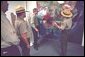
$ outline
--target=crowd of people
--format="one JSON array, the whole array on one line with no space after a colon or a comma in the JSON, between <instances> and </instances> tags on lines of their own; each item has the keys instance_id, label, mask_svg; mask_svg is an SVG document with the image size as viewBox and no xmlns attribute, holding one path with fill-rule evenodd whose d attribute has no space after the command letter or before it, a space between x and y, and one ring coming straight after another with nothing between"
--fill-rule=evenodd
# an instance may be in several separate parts
<instances>
[{"instance_id":1,"label":"crowd of people","mask_svg":"<svg viewBox=\"0 0 85 57\"><path fill-rule=\"evenodd\" d=\"M72 26L72 20L74 15L73 8L68 4L62 4L64 5L60 4L59 8L61 9L56 8L58 9L54 9L56 10L53 14L53 10L48 8L49 7L42 7L45 8L40 11L37 10L39 9L35 8L33 10L33 14L31 18L31 24L29 25L24 19L26 16L26 12L24 7L20 6L20 5L16 7L15 11L16 13L16 17L12 12L11 15L12 23L14 24L10 24L10 23L5 14L5 13L8 9L8 5L9 5L7 1L1 1L1 56L30 56L30 40L32 37L33 35L34 41L33 45L34 49L38 50L40 48L38 48L40 43L39 42L38 43L39 39L44 38L46 38L47 35L51 35L55 36L56 39L58 34L58 36L60 35L61 51L60 55L64 56L65 55L66 55L67 48L68 38L68 34L70 33L68 33ZM45 11L44 15L41 11Z\"/></svg>"}]
</instances>

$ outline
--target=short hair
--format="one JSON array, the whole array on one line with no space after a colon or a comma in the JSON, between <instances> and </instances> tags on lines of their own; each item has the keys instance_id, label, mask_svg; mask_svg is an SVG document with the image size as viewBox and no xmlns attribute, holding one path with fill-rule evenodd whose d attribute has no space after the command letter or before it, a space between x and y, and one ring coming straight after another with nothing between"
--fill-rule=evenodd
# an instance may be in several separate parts
<instances>
[{"instance_id":1,"label":"short hair","mask_svg":"<svg viewBox=\"0 0 85 57\"><path fill-rule=\"evenodd\" d=\"M35 8L34 7L33 12L36 11L38 12L38 10L39 9Z\"/></svg>"}]
</instances>

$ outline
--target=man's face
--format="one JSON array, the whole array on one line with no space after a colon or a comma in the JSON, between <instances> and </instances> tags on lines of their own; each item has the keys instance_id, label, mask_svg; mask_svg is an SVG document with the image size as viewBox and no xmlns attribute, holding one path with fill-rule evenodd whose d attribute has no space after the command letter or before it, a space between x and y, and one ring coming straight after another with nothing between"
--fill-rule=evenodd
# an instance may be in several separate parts
<instances>
[{"instance_id":1,"label":"man's face","mask_svg":"<svg viewBox=\"0 0 85 57\"><path fill-rule=\"evenodd\" d=\"M24 18L26 17L26 13L24 11L22 14Z\"/></svg>"},{"instance_id":2,"label":"man's face","mask_svg":"<svg viewBox=\"0 0 85 57\"><path fill-rule=\"evenodd\" d=\"M8 2L7 1L3 1L2 7L3 6L2 8L4 8L5 13L8 9Z\"/></svg>"},{"instance_id":3,"label":"man's face","mask_svg":"<svg viewBox=\"0 0 85 57\"><path fill-rule=\"evenodd\" d=\"M36 14L38 13L38 10L34 10L33 13Z\"/></svg>"}]
</instances>

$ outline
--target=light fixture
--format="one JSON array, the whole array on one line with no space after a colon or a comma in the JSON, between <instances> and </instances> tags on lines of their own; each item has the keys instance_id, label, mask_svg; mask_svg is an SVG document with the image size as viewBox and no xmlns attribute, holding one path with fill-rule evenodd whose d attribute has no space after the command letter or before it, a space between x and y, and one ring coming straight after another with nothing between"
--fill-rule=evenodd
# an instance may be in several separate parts
<instances>
[{"instance_id":1,"label":"light fixture","mask_svg":"<svg viewBox=\"0 0 85 57\"><path fill-rule=\"evenodd\" d=\"M63 4L65 2L63 1L56 1L60 4Z\"/></svg>"}]
</instances>

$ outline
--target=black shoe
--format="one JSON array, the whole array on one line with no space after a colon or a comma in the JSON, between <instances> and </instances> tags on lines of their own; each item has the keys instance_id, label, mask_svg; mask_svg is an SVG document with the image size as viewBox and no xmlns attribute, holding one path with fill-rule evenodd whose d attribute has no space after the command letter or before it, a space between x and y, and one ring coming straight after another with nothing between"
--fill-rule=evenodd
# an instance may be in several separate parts
<instances>
[{"instance_id":1,"label":"black shoe","mask_svg":"<svg viewBox=\"0 0 85 57\"><path fill-rule=\"evenodd\" d=\"M34 49L37 50L38 50L38 45L34 45Z\"/></svg>"},{"instance_id":2,"label":"black shoe","mask_svg":"<svg viewBox=\"0 0 85 57\"><path fill-rule=\"evenodd\" d=\"M34 47L35 50L38 50L38 47Z\"/></svg>"}]
</instances>

